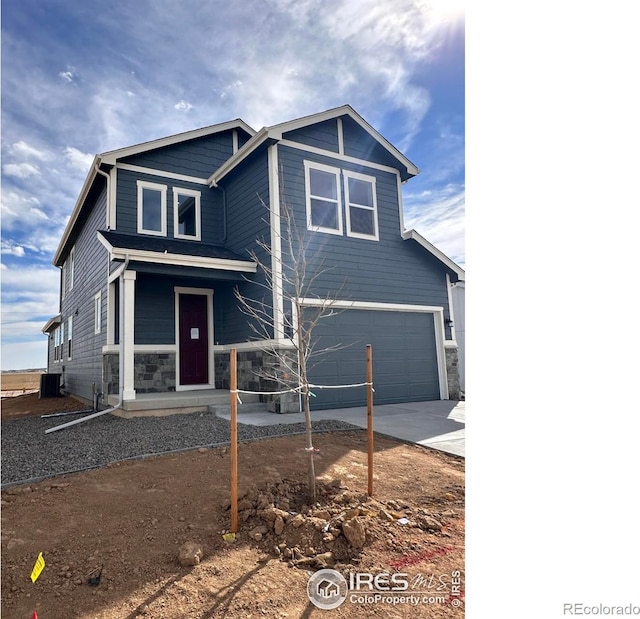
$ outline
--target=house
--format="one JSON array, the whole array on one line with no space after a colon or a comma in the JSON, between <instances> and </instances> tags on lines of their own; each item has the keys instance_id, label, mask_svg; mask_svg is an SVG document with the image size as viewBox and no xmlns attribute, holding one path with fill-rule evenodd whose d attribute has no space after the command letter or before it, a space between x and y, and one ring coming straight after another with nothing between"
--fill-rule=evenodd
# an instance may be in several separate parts
<instances>
[{"instance_id":1,"label":"house","mask_svg":"<svg viewBox=\"0 0 640 619\"><path fill-rule=\"evenodd\" d=\"M453 335L452 284L464 280L464 271L414 230L404 229L401 186L420 171L351 107L347 105L255 131L240 119L96 155L52 262L60 269L60 307L42 329L48 336L48 373L60 373L65 392L98 406L163 407L172 399L202 406L229 386L229 350L237 348L239 388L252 390L275 389L257 378L256 370L271 360L238 307L234 288L249 298L260 296L274 323L268 338L273 346L286 348L290 342L284 319L293 311L282 294L281 268L274 259L282 254L282 205L285 200L299 229L304 230L309 256L316 256L328 268L314 282L314 293L303 301L311 307L322 297L331 297L342 311L323 320L316 333L319 344L339 341L347 346L329 356L311 371L314 384L362 383L365 375L364 344L373 344L375 403L460 398L456 343ZM364 388L318 391L312 403L315 408L361 405L365 400ZM274 282L265 296L266 278L251 253L274 266ZM261 238L272 248L273 258L257 242ZM274 396L272 410L284 410Z\"/></svg>"}]
</instances>

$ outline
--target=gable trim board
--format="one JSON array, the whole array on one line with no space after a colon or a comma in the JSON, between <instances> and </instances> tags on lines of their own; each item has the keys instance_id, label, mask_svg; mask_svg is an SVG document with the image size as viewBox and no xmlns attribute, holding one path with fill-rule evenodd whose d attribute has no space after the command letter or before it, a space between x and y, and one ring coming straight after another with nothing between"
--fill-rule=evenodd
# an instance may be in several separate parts
<instances>
[{"instance_id":1,"label":"gable trim board","mask_svg":"<svg viewBox=\"0 0 640 619\"><path fill-rule=\"evenodd\" d=\"M329 307L344 310L360 310L388 312L424 313L433 315L436 359L440 399L449 399L449 394L445 350L444 307L407 304L399 304L380 302L369 302L342 300L334 300L311 298L304 298L299 300L302 306L309 307ZM294 305L292 305L294 326L298 324L298 318ZM376 379L374 375L374 389Z\"/></svg>"},{"instance_id":2,"label":"gable trim board","mask_svg":"<svg viewBox=\"0 0 640 619\"><path fill-rule=\"evenodd\" d=\"M196 184L208 185L207 179L180 174L136 165L121 163L117 163L114 169L118 170L119 169L127 171L165 178Z\"/></svg>"},{"instance_id":3,"label":"gable trim board","mask_svg":"<svg viewBox=\"0 0 640 619\"><path fill-rule=\"evenodd\" d=\"M465 280L465 271L452 260L428 241L414 229L402 231L402 238L405 240L414 240L422 246L455 273L460 280Z\"/></svg>"},{"instance_id":4,"label":"gable trim board","mask_svg":"<svg viewBox=\"0 0 640 619\"><path fill-rule=\"evenodd\" d=\"M274 331L273 336L276 341L284 340L284 308L282 266L282 251L281 240L282 236L278 171L278 153L277 144L268 147L269 200L271 247L271 273L273 285L272 295L273 299L273 317Z\"/></svg>"}]
</instances>

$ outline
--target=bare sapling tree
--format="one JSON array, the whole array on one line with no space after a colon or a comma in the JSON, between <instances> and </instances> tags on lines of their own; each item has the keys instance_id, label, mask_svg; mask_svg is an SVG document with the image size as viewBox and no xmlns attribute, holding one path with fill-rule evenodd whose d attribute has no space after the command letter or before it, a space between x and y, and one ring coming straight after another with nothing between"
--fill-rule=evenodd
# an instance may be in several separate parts
<instances>
[{"instance_id":1,"label":"bare sapling tree","mask_svg":"<svg viewBox=\"0 0 640 619\"><path fill-rule=\"evenodd\" d=\"M310 237L305 227L303 232L296 223L294 212L285 201L281 201L280 208L281 229L273 232L279 241L280 251L276 251L273 246L262 239L256 240L261 252L252 251L251 256L264 276L262 282L244 278L263 289L263 299L246 297L236 286L235 293L241 310L249 319L249 324L259 347L271 356L272 363L257 371L257 375L278 385L278 389L301 395L306 427L306 449L308 457L308 482L311 502L316 502L316 490L310 400L313 395L310 386L309 373L322 357L345 347L342 343L319 348L313 336L314 330L321 320L339 312L335 307L335 300L340 298L345 285L345 280L338 289L329 291L320 297L317 292L321 278L333 268L325 266L325 261L317 250L309 250ZM280 327L274 319L275 313L271 301L273 291L283 297L283 307L291 309L282 313ZM303 304L303 299L313 299L313 305ZM277 335L282 329L284 337L279 341Z\"/></svg>"}]
</instances>

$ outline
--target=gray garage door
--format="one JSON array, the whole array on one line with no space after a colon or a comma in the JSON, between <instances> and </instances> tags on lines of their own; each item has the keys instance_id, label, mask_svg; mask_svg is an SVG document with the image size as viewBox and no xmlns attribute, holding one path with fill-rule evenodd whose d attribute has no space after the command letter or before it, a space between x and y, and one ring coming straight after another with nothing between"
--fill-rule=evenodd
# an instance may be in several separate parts
<instances>
[{"instance_id":1,"label":"gray garage door","mask_svg":"<svg viewBox=\"0 0 640 619\"><path fill-rule=\"evenodd\" d=\"M374 383L374 404L383 404L440 399L433 314L405 312L349 309L330 317L322 319L314 331L315 347L319 349L340 344L346 347L338 351L329 353L311 362L317 364L310 371L311 383L329 385L366 382L366 344L372 344ZM316 397L311 399L312 409L335 408L366 405L366 391L364 387L339 390L314 390Z\"/></svg>"}]
</instances>

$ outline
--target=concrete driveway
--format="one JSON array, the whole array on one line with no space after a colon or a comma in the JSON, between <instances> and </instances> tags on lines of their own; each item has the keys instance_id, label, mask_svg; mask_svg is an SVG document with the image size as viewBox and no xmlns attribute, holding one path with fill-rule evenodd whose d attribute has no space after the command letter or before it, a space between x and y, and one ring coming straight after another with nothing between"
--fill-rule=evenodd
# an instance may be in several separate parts
<instances>
[{"instance_id":1,"label":"concrete driveway","mask_svg":"<svg viewBox=\"0 0 640 619\"><path fill-rule=\"evenodd\" d=\"M374 407L374 431L400 440L430 447L448 453L465 457L465 402L441 400L400 404L379 405ZM303 413L278 414L259 412L240 412L237 419L240 423L260 426L265 425L299 423L304 421ZM355 408L331 409L312 412L312 420L330 419L344 421L365 429L367 425L367 407L353 407ZM217 415L223 418L229 419L230 413L224 412Z\"/></svg>"}]
</instances>

